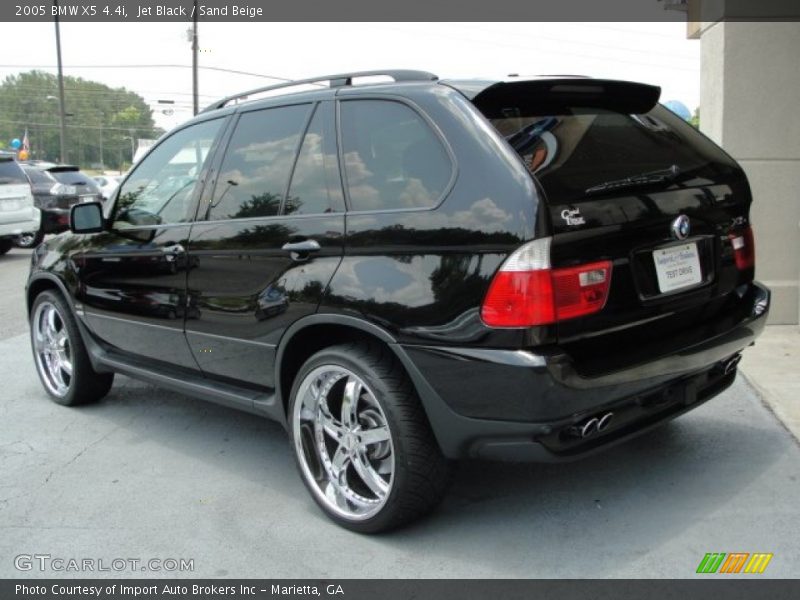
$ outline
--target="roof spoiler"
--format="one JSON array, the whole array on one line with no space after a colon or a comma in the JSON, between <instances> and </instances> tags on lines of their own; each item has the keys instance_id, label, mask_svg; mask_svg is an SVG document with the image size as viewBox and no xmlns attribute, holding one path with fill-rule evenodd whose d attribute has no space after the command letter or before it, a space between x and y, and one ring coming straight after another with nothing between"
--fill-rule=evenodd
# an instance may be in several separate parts
<instances>
[{"instance_id":1,"label":"roof spoiler","mask_svg":"<svg viewBox=\"0 0 800 600\"><path fill-rule=\"evenodd\" d=\"M80 170L78 166L70 165L58 165L50 167L43 169L51 173L66 172L72 172Z\"/></svg>"},{"instance_id":2,"label":"roof spoiler","mask_svg":"<svg viewBox=\"0 0 800 600\"><path fill-rule=\"evenodd\" d=\"M561 110L571 107L589 107L610 110L627 114L641 114L649 112L658 102L661 91L660 87L640 83L611 80L569 78L567 79L550 79L504 82L499 82L485 88L472 98L472 102L489 118L499 118L513 114L558 114Z\"/></svg>"}]
</instances>

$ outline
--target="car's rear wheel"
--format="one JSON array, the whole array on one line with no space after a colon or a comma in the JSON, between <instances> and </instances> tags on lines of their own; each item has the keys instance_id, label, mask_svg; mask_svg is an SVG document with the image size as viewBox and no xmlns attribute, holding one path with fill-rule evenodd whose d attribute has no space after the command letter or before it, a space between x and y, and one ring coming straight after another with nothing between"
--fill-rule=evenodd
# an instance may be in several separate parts
<instances>
[{"instance_id":1,"label":"car's rear wheel","mask_svg":"<svg viewBox=\"0 0 800 600\"><path fill-rule=\"evenodd\" d=\"M57 403L70 406L97 401L107 394L113 383L114 373L98 373L93 369L73 315L63 298L55 291L44 291L36 297L31 312L31 340L37 372L48 394Z\"/></svg>"},{"instance_id":2,"label":"car's rear wheel","mask_svg":"<svg viewBox=\"0 0 800 600\"><path fill-rule=\"evenodd\" d=\"M41 243L44 237L44 232L40 229L35 232L27 232L19 235L15 242L15 246L22 248L35 248Z\"/></svg>"},{"instance_id":3,"label":"car's rear wheel","mask_svg":"<svg viewBox=\"0 0 800 600\"><path fill-rule=\"evenodd\" d=\"M363 532L378 532L403 525L430 511L442 498L448 482L448 465L437 445L418 399L407 377L388 349L375 345L353 343L324 349L311 357L300 370L293 385L289 410L290 427L295 456L305 484L320 507L336 522L352 530Z\"/></svg>"}]
</instances>

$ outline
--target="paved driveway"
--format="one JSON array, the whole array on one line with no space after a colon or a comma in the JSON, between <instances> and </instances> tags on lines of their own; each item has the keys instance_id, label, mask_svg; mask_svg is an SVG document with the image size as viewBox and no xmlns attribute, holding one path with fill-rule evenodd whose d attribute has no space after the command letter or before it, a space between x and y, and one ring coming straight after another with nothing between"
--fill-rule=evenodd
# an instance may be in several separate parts
<instances>
[{"instance_id":1,"label":"paved driveway","mask_svg":"<svg viewBox=\"0 0 800 600\"><path fill-rule=\"evenodd\" d=\"M194 577L691 577L705 552L771 552L775 555L762 578L800 576L800 448L742 379L724 395L655 432L590 459L564 465L462 464L444 503L432 518L399 532L370 538L341 530L326 520L308 497L295 471L285 433L275 424L119 377L111 394L101 404L75 409L59 407L47 399L36 377L25 333L0 340L0 577L19 576L12 563L15 555L40 553L65 558L194 558ZM0 314L4 320L18 311L7 306L9 290L0 290ZM14 331L25 324L3 323L3 330ZM52 571L28 575L63 576ZM127 577L146 574L126 571Z\"/></svg>"}]
</instances>

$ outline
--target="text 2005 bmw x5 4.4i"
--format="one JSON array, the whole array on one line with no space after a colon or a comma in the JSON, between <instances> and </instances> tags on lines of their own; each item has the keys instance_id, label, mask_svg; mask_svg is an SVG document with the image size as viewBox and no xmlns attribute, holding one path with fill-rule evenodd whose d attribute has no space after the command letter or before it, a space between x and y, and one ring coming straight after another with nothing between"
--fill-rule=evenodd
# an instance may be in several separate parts
<instances>
[{"instance_id":1,"label":"text 2005 bmw x5 4.4i","mask_svg":"<svg viewBox=\"0 0 800 600\"><path fill-rule=\"evenodd\" d=\"M166 136L135 166L105 207L89 202L72 208L71 231L43 244L33 254L27 297L36 367L49 396L65 406L94 401L108 393L116 372L281 421L288 430L303 481L320 507L335 521L357 531L374 532L409 522L432 508L445 492L449 459L566 460L609 446L694 408L732 385L740 353L763 330L770 292L754 281L754 243L749 221L750 189L742 169L716 145L660 105L657 87L627 82L566 77L503 81L441 81L424 72L388 71L383 82L354 85L364 73L315 78L316 89L258 99L258 89L219 102Z\"/></svg>"}]
</instances>

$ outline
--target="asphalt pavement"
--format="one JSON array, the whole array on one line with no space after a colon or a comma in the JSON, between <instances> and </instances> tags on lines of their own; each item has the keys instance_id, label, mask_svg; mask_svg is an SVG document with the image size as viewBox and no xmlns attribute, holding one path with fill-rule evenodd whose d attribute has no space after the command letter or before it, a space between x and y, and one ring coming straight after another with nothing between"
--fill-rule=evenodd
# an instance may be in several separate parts
<instances>
[{"instance_id":1,"label":"asphalt pavement","mask_svg":"<svg viewBox=\"0 0 800 600\"><path fill-rule=\"evenodd\" d=\"M67 559L192 559L193 572L101 572L94 576L470 578L475 577L696 577L695 570L706 552L767 552L775 555L762 577L797 577L800 560L800 447L744 379L702 407L655 431L589 459L561 465L460 464L443 505L430 517L407 529L379 536L363 536L340 529L325 518L307 494L297 474L285 433L277 424L120 377L108 397L99 404L71 409L50 402L37 380L29 348L21 292L27 267L26 253L17 251L0 258L0 517L0 577L72 577L78 573L14 569L14 556L40 554Z\"/></svg>"}]
</instances>

